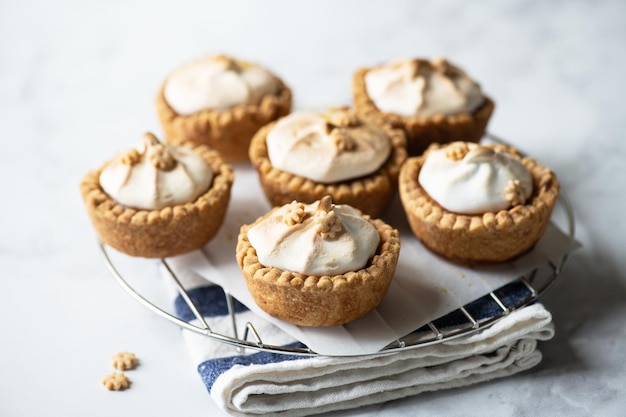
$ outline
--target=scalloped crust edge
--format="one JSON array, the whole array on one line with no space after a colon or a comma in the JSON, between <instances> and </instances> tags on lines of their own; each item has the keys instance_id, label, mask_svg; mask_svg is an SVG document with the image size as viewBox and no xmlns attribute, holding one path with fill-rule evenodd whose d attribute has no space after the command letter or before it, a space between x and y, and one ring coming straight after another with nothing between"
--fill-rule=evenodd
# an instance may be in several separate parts
<instances>
[{"instance_id":1,"label":"scalloped crust edge","mask_svg":"<svg viewBox=\"0 0 626 417\"><path fill-rule=\"evenodd\" d=\"M275 76L279 83L279 92L275 95L267 95L263 97L259 105L240 105L224 110L205 109L190 115L181 115L171 108L164 97L165 81L161 86L155 101L158 116L165 133L167 142L178 145L183 143L204 144L218 151L226 161L243 161L248 159L248 147L253 136L262 126L290 113L292 104L292 93L289 87L279 78Z\"/></svg>"},{"instance_id":2,"label":"scalloped crust edge","mask_svg":"<svg viewBox=\"0 0 626 417\"><path fill-rule=\"evenodd\" d=\"M395 272L400 250L399 232L380 220L364 216L377 230L381 239L377 252L366 267L357 271L331 276L309 276L262 265L259 261L255 250L248 240L247 233L250 228L272 214L275 209L250 224L241 226L236 249L236 258L244 277L249 290L258 306L273 317L301 326L334 326L348 323L362 317L378 306L386 294Z\"/></svg>"},{"instance_id":3,"label":"scalloped crust edge","mask_svg":"<svg viewBox=\"0 0 626 417\"><path fill-rule=\"evenodd\" d=\"M418 179L419 171L428 152L442 146L435 144L423 156L409 158L401 170L399 182L401 200L412 231L417 238L430 250L453 262L463 264L484 264L504 262L520 256L530 250L542 236L550 220L551 214L559 193L560 185L555 173L528 157L521 158L521 162L529 169L533 178L534 191L528 203L496 212L488 212L481 215L463 215L447 211L434 201L419 184ZM494 148L502 149L520 157L515 149L504 145L495 145Z\"/></svg>"},{"instance_id":4,"label":"scalloped crust edge","mask_svg":"<svg viewBox=\"0 0 626 417\"><path fill-rule=\"evenodd\" d=\"M478 142L483 136L490 118L495 108L495 103L488 97L484 95L485 103L473 113L461 113L453 115L438 115L431 117L416 117L406 116L380 111L368 95L365 84L365 74L373 68L359 68L353 76L352 88L354 104L358 114L368 117L381 117L394 127L401 128L405 131L407 139L407 149L410 156L421 155L431 143L447 143L460 140L470 142Z\"/></svg>"},{"instance_id":5,"label":"scalloped crust edge","mask_svg":"<svg viewBox=\"0 0 626 417\"><path fill-rule=\"evenodd\" d=\"M268 156L266 141L267 135L277 122L273 122L260 129L253 138L249 150L249 157L257 172L259 180L268 201L274 206L281 206L295 200L305 203L311 203L318 200L327 195L331 196L334 203L350 205L373 217L380 216L389 203L397 189L397 185L400 169L407 157L405 136L402 130L393 128L379 118L366 118L359 116L364 120L374 124L386 132L392 143L392 152L386 163L375 172L370 175L334 184L322 184L306 178L280 170L272 166Z\"/></svg>"},{"instance_id":6,"label":"scalloped crust edge","mask_svg":"<svg viewBox=\"0 0 626 417\"><path fill-rule=\"evenodd\" d=\"M128 208L117 203L102 190L99 181L99 177L106 164L97 170L87 173L80 183L80 191L90 219L102 242L128 255L150 258L162 258L178 255L200 248L216 235L223 221L230 198L230 193L235 174L231 166L223 162L218 153L205 146L183 145L193 150L203 157L213 170L215 175L210 189L193 202L164 208L159 210L141 210Z\"/></svg>"}]
</instances>

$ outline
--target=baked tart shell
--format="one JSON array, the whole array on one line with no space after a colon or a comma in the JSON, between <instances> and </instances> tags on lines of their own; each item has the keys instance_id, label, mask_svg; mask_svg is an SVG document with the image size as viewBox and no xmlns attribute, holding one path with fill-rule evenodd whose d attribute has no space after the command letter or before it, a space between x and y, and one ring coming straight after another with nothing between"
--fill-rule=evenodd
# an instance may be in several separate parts
<instances>
[{"instance_id":1,"label":"baked tart shell","mask_svg":"<svg viewBox=\"0 0 626 417\"><path fill-rule=\"evenodd\" d=\"M265 266L259 262L256 251L249 242L247 234L249 229L271 215L273 210L250 225L243 225L240 230L236 250L236 257L251 295L260 308L272 316L290 323L302 326L334 326L348 323L364 316L378 306L385 296L394 274L400 251L399 232L380 220L374 220L366 217L376 228L380 237L380 242L376 253L365 267L357 271L331 276L310 276Z\"/></svg>"},{"instance_id":2,"label":"baked tart shell","mask_svg":"<svg viewBox=\"0 0 626 417\"><path fill-rule=\"evenodd\" d=\"M264 96L259 105L239 105L223 110L207 109L188 115L180 115L168 104L164 95L165 81L161 87L156 98L156 109L168 143L179 145L183 143L201 144L206 145L218 151L226 161L233 162L248 160L248 147L253 136L261 127L277 119L290 113L292 104L292 91L278 78L279 90L277 94Z\"/></svg>"},{"instance_id":3,"label":"baked tart shell","mask_svg":"<svg viewBox=\"0 0 626 417\"><path fill-rule=\"evenodd\" d=\"M428 249L455 263L472 265L497 263L511 260L529 251L540 239L549 223L552 211L558 197L560 186L556 175L550 170L528 157L521 158L521 162L531 173L533 180L533 193L526 203L496 212L487 212L481 215L467 215L454 213L446 210L430 197L418 182L418 176L426 155L409 158L401 170L399 181L399 192L406 215L413 233ZM518 154L514 149L503 145L495 145L494 148L503 149L517 156ZM439 145L434 145L429 149L438 149Z\"/></svg>"},{"instance_id":4,"label":"baked tart shell","mask_svg":"<svg viewBox=\"0 0 626 417\"><path fill-rule=\"evenodd\" d=\"M223 162L218 153L204 146L185 145L200 155L209 165L215 174L209 190L192 202L156 210L145 210L129 208L119 204L104 192L99 181L100 174L106 165L85 175L80 184L80 191L90 219L101 241L106 244L128 255L148 258L161 258L174 256L200 248L216 235L222 224L230 198L231 187L234 179L234 174L231 166Z\"/></svg>"}]
</instances>

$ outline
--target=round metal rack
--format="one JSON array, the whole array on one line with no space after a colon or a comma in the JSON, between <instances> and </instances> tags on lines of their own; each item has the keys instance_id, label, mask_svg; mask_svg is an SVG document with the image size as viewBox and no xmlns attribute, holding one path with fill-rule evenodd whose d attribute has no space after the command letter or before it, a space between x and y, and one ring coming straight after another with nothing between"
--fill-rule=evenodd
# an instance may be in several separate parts
<instances>
[{"instance_id":1,"label":"round metal rack","mask_svg":"<svg viewBox=\"0 0 626 417\"><path fill-rule=\"evenodd\" d=\"M372 355L391 354L399 351L432 345L467 336L492 325L512 312L536 301L551 285L561 273L569 257L569 252L556 263L551 262L520 277L514 281L435 320L429 322L420 328L393 342ZM232 326L230 335L212 330L209 321L202 315L179 278L166 259L160 261L183 299L197 320L197 324L185 321L161 306L133 285L120 271L113 259L108 247L100 243L101 251L107 268L120 285L135 299L150 310L180 327L206 336L216 341L237 347L239 351L250 349L290 355L319 355L307 347L297 347L276 345L264 339L252 322L246 324L241 338L236 325L234 299L228 292L224 292ZM573 242L575 234L575 225L573 209L565 192L561 191L556 209L561 209L563 216L565 232ZM486 140L501 143L507 143L492 135L487 135Z\"/></svg>"}]
</instances>

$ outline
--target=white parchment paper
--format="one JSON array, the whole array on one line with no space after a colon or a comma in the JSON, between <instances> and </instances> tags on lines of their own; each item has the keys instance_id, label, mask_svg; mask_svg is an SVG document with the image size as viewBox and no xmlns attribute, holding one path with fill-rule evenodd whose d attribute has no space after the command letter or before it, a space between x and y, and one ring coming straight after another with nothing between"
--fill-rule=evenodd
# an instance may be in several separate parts
<instances>
[{"instance_id":1,"label":"white parchment paper","mask_svg":"<svg viewBox=\"0 0 626 417\"><path fill-rule=\"evenodd\" d=\"M217 237L201 250L169 259L172 266L177 270L191 269L209 281L221 286L254 312L270 321L318 353L329 355L353 355L373 353L425 324L454 310L516 279L527 272L550 261L557 262L566 253L574 249L577 244L551 223L542 239L531 252L511 263L481 268L464 267L447 262L424 248L411 232L398 197L391 205L383 218L400 231L401 251L395 276L385 298L377 308L366 316L346 325L327 328L309 328L292 325L269 316L258 307L251 297L235 258L235 248L240 226L251 222L271 209L261 190L254 170L249 165L236 166L236 176L231 203L224 223Z\"/></svg>"}]
</instances>

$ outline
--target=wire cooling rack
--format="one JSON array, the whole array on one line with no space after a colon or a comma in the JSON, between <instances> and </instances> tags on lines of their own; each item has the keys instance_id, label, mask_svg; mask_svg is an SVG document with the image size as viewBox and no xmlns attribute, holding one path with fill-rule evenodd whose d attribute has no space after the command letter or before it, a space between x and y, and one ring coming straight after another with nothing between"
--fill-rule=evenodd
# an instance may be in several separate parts
<instances>
[{"instance_id":1,"label":"wire cooling rack","mask_svg":"<svg viewBox=\"0 0 626 417\"><path fill-rule=\"evenodd\" d=\"M432 345L467 336L492 325L512 312L536 301L551 285L561 273L569 257L567 252L557 263L550 262L520 277L514 281L439 318L430 322L372 354L390 354L404 350ZM305 346L299 347L276 345L264 339L252 322L247 322L241 333L237 327L235 316L234 298L225 290L224 295L230 317L231 327L230 334L214 331L211 327L209 321L202 315L174 270L165 258L161 260L169 278L173 282L179 293L197 320L197 324L184 321L155 301L154 297L139 289L118 269L108 247L100 243L101 252L108 270L122 287L134 298L149 310L183 328L206 336L216 341L235 346L241 351L248 349L284 354L310 356L318 354ZM560 224L573 242L575 234L575 225L573 209L567 195L561 190L552 220ZM487 135L486 139L492 142L507 143L492 135Z\"/></svg>"}]
</instances>

